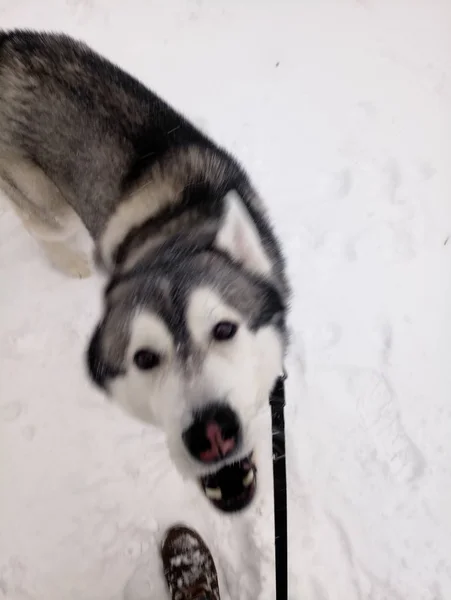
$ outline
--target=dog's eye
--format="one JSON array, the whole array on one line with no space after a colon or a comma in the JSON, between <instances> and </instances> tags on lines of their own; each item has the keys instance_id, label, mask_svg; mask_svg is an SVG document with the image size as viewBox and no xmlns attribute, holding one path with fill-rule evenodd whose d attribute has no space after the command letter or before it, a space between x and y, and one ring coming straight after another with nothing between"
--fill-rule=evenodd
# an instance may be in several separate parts
<instances>
[{"instance_id":1,"label":"dog's eye","mask_svg":"<svg viewBox=\"0 0 451 600\"><path fill-rule=\"evenodd\" d=\"M149 370L153 369L159 365L161 361L160 355L156 353L149 349L144 348L137 351L134 355L133 359L135 364L138 369L143 370Z\"/></svg>"},{"instance_id":2,"label":"dog's eye","mask_svg":"<svg viewBox=\"0 0 451 600\"><path fill-rule=\"evenodd\" d=\"M227 321L224 321L217 323L213 329L212 333L215 340L220 341L226 341L232 339L235 335L238 329L237 324Z\"/></svg>"}]
</instances>

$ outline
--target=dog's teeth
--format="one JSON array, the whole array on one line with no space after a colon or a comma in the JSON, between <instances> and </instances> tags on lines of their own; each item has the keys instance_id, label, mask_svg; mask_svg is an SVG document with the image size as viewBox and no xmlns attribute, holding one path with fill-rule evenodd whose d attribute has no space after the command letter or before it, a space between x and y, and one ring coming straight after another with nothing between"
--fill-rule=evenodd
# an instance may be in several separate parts
<instances>
[{"instance_id":1,"label":"dog's teeth","mask_svg":"<svg viewBox=\"0 0 451 600\"><path fill-rule=\"evenodd\" d=\"M205 487L205 493L208 498L212 500L221 500L222 498L222 493L220 487L214 488Z\"/></svg>"},{"instance_id":2,"label":"dog's teeth","mask_svg":"<svg viewBox=\"0 0 451 600\"><path fill-rule=\"evenodd\" d=\"M243 479L243 483L244 487L249 487L252 483L254 480L254 472L252 468Z\"/></svg>"}]
</instances>

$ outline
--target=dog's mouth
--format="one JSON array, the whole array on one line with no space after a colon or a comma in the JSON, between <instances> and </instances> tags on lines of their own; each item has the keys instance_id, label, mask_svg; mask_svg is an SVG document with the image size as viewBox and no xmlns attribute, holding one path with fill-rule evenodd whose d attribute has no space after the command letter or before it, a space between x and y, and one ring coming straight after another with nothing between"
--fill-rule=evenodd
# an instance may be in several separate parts
<instances>
[{"instance_id":1,"label":"dog's mouth","mask_svg":"<svg viewBox=\"0 0 451 600\"><path fill-rule=\"evenodd\" d=\"M216 508L224 512L234 512L239 511L247 507L253 499L255 494L257 483L257 471L252 454L235 463L227 465L215 473L201 477L200 482L205 495Z\"/></svg>"}]
</instances>

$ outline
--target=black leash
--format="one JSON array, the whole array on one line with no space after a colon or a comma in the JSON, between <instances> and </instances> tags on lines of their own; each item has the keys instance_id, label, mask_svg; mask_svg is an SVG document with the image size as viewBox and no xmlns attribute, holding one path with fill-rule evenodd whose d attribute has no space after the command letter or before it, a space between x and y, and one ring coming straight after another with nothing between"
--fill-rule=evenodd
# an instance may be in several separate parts
<instances>
[{"instance_id":1,"label":"black leash","mask_svg":"<svg viewBox=\"0 0 451 600\"><path fill-rule=\"evenodd\" d=\"M284 408L285 404L285 385L286 373L282 377L278 378L270 398L272 425L273 464L274 496L275 538L276 584L276 600L287 600L288 590L287 547L287 499L286 476Z\"/></svg>"}]
</instances>

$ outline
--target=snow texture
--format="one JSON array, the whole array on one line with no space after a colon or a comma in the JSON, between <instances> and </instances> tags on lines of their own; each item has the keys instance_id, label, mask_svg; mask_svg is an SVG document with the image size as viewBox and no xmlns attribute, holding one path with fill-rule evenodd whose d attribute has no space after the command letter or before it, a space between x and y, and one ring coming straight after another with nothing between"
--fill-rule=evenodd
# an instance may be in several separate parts
<instances>
[{"instance_id":1,"label":"snow texture","mask_svg":"<svg viewBox=\"0 0 451 600\"><path fill-rule=\"evenodd\" d=\"M292 346L288 362L287 450L289 488L290 600L449 600L451 596L451 120L451 4L446 0L248 0L242 3L229 0L0 0L0 26L62 30L82 39L145 82L239 156L262 192L285 248L294 289L291 320ZM176 521L195 527L206 540L216 560L224 600L274 599L272 503L268 416L261 419L261 449L268 467L259 473L260 493L252 510L233 518L215 512L193 483L184 482L171 466L161 434L122 415L88 384L81 356L99 310L101 280L71 281L51 270L2 198L0 224L0 598L17 600L151 600L167 598L157 549L166 528Z\"/></svg>"}]
</instances>

